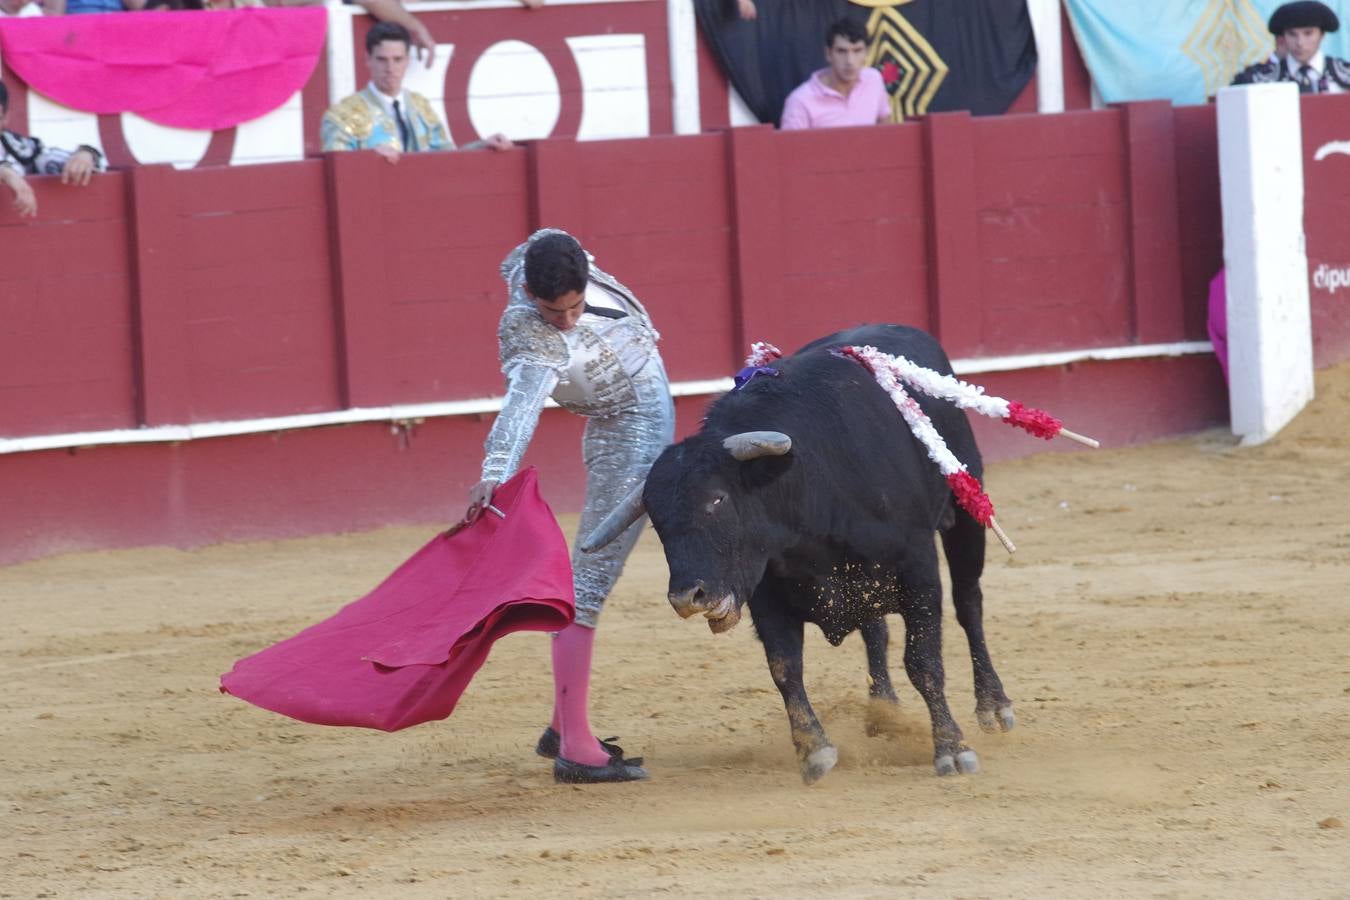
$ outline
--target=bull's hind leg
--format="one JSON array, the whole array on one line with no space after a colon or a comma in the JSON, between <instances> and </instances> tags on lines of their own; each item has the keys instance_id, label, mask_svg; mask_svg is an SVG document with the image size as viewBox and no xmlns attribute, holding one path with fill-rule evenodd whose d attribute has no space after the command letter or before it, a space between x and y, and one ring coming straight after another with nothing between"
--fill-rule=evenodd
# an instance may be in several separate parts
<instances>
[{"instance_id":1,"label":"bull's hind leg","mask_svg":"<svg viewBox=\"0 0 1350 900\"><path fill-rule=\"evenodd\" d=\"M771 675L784 701L803 780L808 784L815 783L837 764L838 754L836 748L830 744L806 694L803 681L803 639L804 623L800 619L782 613L772 601L761 606L768 608L752 608L756 630L764 646Z\"/></svg>"},{"instance_id":2,"label":"bull's hind leg","mask_svg":"<svg viewBox=\"0 0 1350 900\"><path fill-rule=\"evenodd\" d=\"M866 734L872 737L898 731L897 713L899 701L891 681L888 664L889 630L885 619L880 617L859 627L865 647L868 667L868 690L869 698L864 725Z\"/></svg>"},{"instance_id":3,"label":"bull's hind leg","mask_svg":"<svg viewBox=\"0 0 1350 900\"><path fill-rule=\"evenodd\" d=\"M964 510L958 509L952 526L941 534L951 579L953 599L957 620L964 630L969 644L973 668L977 721L985 732L1010 731L1015 725L1015 716L1011 702L992 663L983 632L982 593L980 583L985 557L986 529Z\"/></svg>"},{"instance_id":4,"label":"bull's hind leg","mask_svg":"<svg viewBox=\"0 0 1350 900\"><path fill-rule=\"evenodd\" d=\"M952 716L945 697L945 676L941 652L941 588L939 582L924 586L911 583L911 587L905 590L901 611L906 625L906 645L904 657L908 676L928 707L932 724L935 753L934 762L937 774L975 773L980 770L975 752L964 745L962 732Z\"/></svg>"}]
</instances>

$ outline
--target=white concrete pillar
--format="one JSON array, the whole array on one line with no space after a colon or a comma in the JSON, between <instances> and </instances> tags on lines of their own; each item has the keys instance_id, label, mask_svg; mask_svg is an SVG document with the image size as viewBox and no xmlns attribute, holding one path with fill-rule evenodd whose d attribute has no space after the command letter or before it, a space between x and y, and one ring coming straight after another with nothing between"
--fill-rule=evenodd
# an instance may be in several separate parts
<instances>
[{"instance_id":1,"label":"white concrete pillar","mask_svg":"<svg viewBox=\"0 0 1350 900\"><path fill-rule=\"evenodd\" d=\"M1026 0L1036 43L1038 59L1036 72L1037 84L1038 112L1045 113L1063 112L1065 108L1062 37L1060 0Z\"/></svg>"},{"instance_id":2,"label":"white concrete pillar","mask_svg":"<svg viewBox=\"0 0 1350 900\"><path fill-rule=\"evenodd\" d=\"M1314 386L1309 292L1303 224L1304 192L1299 96L1294 82L1222 88L1217 97L1218 138L1227 290L1227 323L1232 431L1247 444L1261 443L1276 435L1314 396Z\"/></svg>"},{"instance_id":3,"label":"white concrete pillar","mask_svg":"<svg viewBox=\"0 0 1350 900\"><path fill-rule=\"evenodd\" d=\"M675 134L697 134L701 131L697 51L697 24L693 0L667 0L669 55L671 71L673 114L673 129Z\"/></svg>"},{"instance_id":4,"label":"white concrete pillar","mask_svg":"<svg viewBox=\"0 0 1350 900\"><path fill-rule=\"evenodd\" d=\"M363 12L360 8L334 1L327 4L329 24L326 45L330 95L329 104L335 104L356 91L356 48L352 29L354 16Z\"/></svg>"}]
</instances>

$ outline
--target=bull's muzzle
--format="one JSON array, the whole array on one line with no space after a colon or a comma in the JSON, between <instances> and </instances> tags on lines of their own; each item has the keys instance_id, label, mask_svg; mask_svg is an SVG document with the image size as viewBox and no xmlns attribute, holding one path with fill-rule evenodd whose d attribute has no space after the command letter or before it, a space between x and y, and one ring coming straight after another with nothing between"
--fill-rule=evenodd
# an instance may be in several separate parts
<instances>
[{"instance_id":1,"label":"bull's muzzle","mask_svg":"<svg viewBox=\"0 0 1350 900\"><path fill-rule=\"evenodd\" d=\"M673 609L684 619L707 610L709 605L709 599L703 583L698 581L694 586L679 591L673 590L668 593L668 599Z\"/></svg>"},{"instance_id":2,"label":"bull's muzzle","mask_svg":"<svg viewBox=\"0 0 1350 900\"><path fill-rule=\"evenodd\" d=\"M669 592L668 598L674 610L684 619L700 613L708 620L709 628L715 633L725 632L736 625L740 618L740 609L734 594L729 593L719 598L708 594L702 582L698 582L695 586L682 590Z\"/></svg>"}]
</instances>

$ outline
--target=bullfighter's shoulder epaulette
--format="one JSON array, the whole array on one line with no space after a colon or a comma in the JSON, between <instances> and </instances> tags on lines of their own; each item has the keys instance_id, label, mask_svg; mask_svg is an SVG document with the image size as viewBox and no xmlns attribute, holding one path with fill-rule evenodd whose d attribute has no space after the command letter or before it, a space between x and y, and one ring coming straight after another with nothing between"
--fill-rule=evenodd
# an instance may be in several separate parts
<instances>
[{"instance_id":1,"label":"bullfighter's shoulder epaulette","mask_svg":"<svg viewBox=\"0 0 1350 900\"><path fill-rule=\"evenodd\" d=\"M1346 89L1350 91L1350 61L1343 59L1331 57L1326 57L1326 72L1330 78Z\"/></svg>"},{"instance_id":2,"label":"bullfighter's shoulder epaulette","mask_svg":"<svg viewBox=\"0 0 1350 900\"><path fill-rule=\"evenodd\" d=\"M363 141L369 138L373 131L374 119L369 103L358 93L343 99L329 109L325 114L342 132L359 141Z\"/></svg>"},{"instance_id":3,"label":"bullfighter's shoulder epaulette","mask_svg":"<svg viewBox=\"0 0 1350 900\"><path fill-rule=\"evenodd\" d=\"M1247 67L1238 73L1233 80L1232 84L1237 85L1276 82L1280 77L1281 66L1279 62L1267 60Z\"/></svg>"},{"instance_id":4,"label":"bullfighter's shoulder epaulette","mask_svg":"<svg viewBox=\"0 0 1350 900\"><path fill-rule=\"evenodd\" d=\"M440 123L440 117L437 113L429 100L424 96L417 92L407 91L412 106L420 117L429 125L434 125Z\"/></svg>"},{"instance_id":5,"label":"bullfighter's shoulder epaulette","mask_svg":"<svg viewBox=\"0 0 1350 900\"><path fill-rule=\"evenodd\" d=\"M560 372L568 364L570 357L566 342L559 330L545 322L534 309L528 306L512 304L508 306L501 317L498 334L500 357L503 371L507 372L520 365L540 365Z\"/></svg>"}]
</instances>

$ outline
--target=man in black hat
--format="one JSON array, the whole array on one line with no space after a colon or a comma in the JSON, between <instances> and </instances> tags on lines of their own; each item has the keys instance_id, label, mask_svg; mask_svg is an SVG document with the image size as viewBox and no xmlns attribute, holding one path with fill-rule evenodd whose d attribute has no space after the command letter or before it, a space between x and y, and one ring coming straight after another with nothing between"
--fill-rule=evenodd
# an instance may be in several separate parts
<instances>
[{"instance_id":1,"label":"man in black hat","mask_svg":"<svg viewBox=\"0 0 1350 900\"><path fill-rule=\"evenodd\" d=\"M1324 55L1320 47L1324 34L1338 31L1339 22L1335 13L1325 4L1316 0L1300 0L1285 4L1276 9L1269 22L1269 30L1278 40L1282 39L1287 53L1282 60L1272 60L1249 67L1238 74L1232 83L1244 84L1292 81L1298 83L1300 93L1338 93L1350 91L1350 62Z\"/></svg>"}]
</instances>

